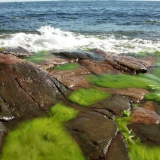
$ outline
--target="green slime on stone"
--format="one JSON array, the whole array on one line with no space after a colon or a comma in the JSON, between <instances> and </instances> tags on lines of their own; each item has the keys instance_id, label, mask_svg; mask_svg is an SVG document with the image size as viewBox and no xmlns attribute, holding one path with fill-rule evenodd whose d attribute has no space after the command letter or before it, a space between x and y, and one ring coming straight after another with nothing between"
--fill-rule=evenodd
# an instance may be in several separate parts
<instances>
[{"instance_id":1,"label":"green slime on stone","mask_svg":"<svg viewBox=\"0 0 160 160\"><path fill-rule=\"evenodd\" d=\"M63 64L59 66L54 68L56 70L73 70L78 69L79 65L76 63L66 63L64 64Z\"/></svg>"},{"instance_id":2,"label":"green slime on stone","mask_svg":"<svg viewBox=\"0 0 160 160\"><path fill-rule=\"evenodd\" d=\"M0 48L0 51L4 51L4 48Z\"/></svg>"},{"instance_id":3,"label":"green slime on stone","mask_svg":"<svg viewBox=\"0 0 160 160\"><path fill-rule=\"evenodd\" d=\"M158 92L159 91L155 92L152 92L145 95L145 100L149 101L153 101L159 103L160 105L160 91Z\"/></svg>"},{"instance_id":4,"label":"green slime on stone","mask_svg":"<svg viewBox=\"0 0 160 160\"><path fill-rule=\"evenodd\" d=\"M25 58L26 60L34 63L40 63L44 61L49 58L53 57L51 54L46 51L40 51L31 56L27 58Z\"/></svg>"},{"instance_id":5,"label":"green slime on stone","mask_svg":"<svg viewBox=\"0 0 160 160\"><path fill-rule=\"evenodd\" d=\"M110 94L106 92L103 92L99 90L90 88L91 89L84 89L82 88L78 90L73 92L73 93L67 98L71 101L77 104L82 106L87 107L98 102L99 101L104 99L110 96Z\"/></svg>"},{"instance_id":6,"label":"green slime on stone","mask_svg":"<svg viewBox=\"0 0 160 160\"><path fill-rule=\"evenodd\" d=\"M143 88L153 90L159 90L160 88L160 80L159 82L152 78L148 79L147 74L145 76L141 74L136 76L134 75L116 74L117 75L109 74L101 74L103 75L93 76L88 76L88 78L92 84L102 87L113 88Z\"/></svg>"},{"instance_id":7,"label":"green slime on stone","mask_svg":"<svg viewBox=\"0 0 160 160\"><path fill-rule=\"evenodd\" d=\"M24 122L20 124L18 128L10 132L9 133L6 139L6 141L2 151L1 160L57 160L85 160L85 158L76 142L74 141L64 127L64 122L65 122L75 117L78 113L79 112L74 109L70 108L66 106L61 103L59 103L52 107L50 117L37 118L33 120L27 121L29 122Z\"/></svg>"},{"instance_id":8,"label":"green slime on stone","mask_svg":"<svg viewBox=\"0 0 160 160\"><path fill-rule=\"evenodd\" d=\"M130 123L131 117L124 117L120 118L117 118L116 121L118 125L119 130L123 133L124 138L129 149L129 157L133 160L159 160L160 158L160 151L159 153L160 147L155 145L156 146L151 146L151 147L143 143L138 139L133 139L134 135L132 131L128 129L127 125L131 124Z\"/></svg>"}]
</instances>

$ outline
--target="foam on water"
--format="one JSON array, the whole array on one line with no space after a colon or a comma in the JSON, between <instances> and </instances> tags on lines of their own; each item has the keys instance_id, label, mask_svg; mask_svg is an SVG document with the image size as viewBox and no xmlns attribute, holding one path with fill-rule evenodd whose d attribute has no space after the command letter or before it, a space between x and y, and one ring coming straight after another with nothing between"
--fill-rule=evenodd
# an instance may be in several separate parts
<instances>
[{"instance_id":1,"label":"foam on water","mask_svg":"<svg viewBox=\"0 0 160 160\"><path fill-rule=\"evenodd\" d=\"M117 38L113 35L110 36L106 35L84 35L76 33L71 32L63 31L59 29L56 29L50 26L43 26L36 30L40 33L39 34L35 33L34 34L28 33L17 33L8 35L4 35L0 37L0 47L11 47L16 48L20 46L32 52L35 52L43 50L53 50L57 51L62 50L73 50L82 49L82 50L98 48L103 50L107 52L124 53L130 53L147 52L151 52L160 51L160 41L144 40L136 38L137 39L130 39L129 37L125 37Z\"/></svg>"}]
</instances>

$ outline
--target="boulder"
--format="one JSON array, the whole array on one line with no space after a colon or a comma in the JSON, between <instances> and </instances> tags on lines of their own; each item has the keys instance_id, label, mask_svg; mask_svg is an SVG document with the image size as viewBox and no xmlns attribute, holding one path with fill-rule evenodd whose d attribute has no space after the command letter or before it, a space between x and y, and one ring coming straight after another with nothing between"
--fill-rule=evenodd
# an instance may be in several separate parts
<instances>
[{"instance_id":1,"label":"boulder","mask_svg":"<svg viewBox=\"0 0 160 160\"><path fill-rule=\"evenodd\" d=\"M145 124L160 124L160 117L156 112L146 109L145 109L141 107L136 107L138 108L134 108L131 114L132 119L131 121L132 123Z\"/></svg>"},{"instance_id":2,"label":"boulder","mask_svg":"<svg viewBox=\"0 0 160 160\"><path fill-rule=\"evenodd\" d=\"M86 112L81 112L76 118L70 121L66 124L67 129L68 129L72 136L77 142L80 146L82 150L88 159L93 160L104 160L108 151L110 145L117 133L117 126L115 122L108 118L103 115L93 111L84 111Z\"/></svg>"},{"instance_id":3,"label":"boulder","mask_svg":"<svg viewBox=\"0 0 160 160\"><path fill-rule=\"evenodd\" d=\"M109 64L116 69L121 71L122 72L126 72L132 74L142 73L146 73L147 71L147 67L151 67L156 62L152 59L140 59L129 56L111 56L113 57L108 57L105 61Z\"/></svg>"},{"instance_id":4,"label":"boulder","mask_svg":"<svg viewBox=\"0 0 160 160\"><path fill-rule=\"evenodd\" d=\"M126 144L122 135L119 131L117 135L114 139L113 139L108 151L107 155L106 156L105 160L130 160L129 156L128 155L128 147L127 149Z\"/></svg>"},{"instance_id":5,"label":"boulder","mask_svg":"<svg viewBox=\"0 0 160 160\"><path fill-rule=\"evenodd\" d=\"M95 109L95 108L98 109L102 109L102 108L107 110L111 112L113 114L117 116L121 116L123 115L123 111L126 110L130 110L131 108L130 99L127 97L125 96L114 95L110 96L110 97L95 104L90 106L90 108Z\"/></svg>"},{"instance_id":6,"label":"boulder","mask_svg":"<svg viewBox=\"0 0 160 160\"><path fill-rule=\"evenodd\" d=\"M32 53L26 49L21 47L16 47L18 48L4 48L4 49L0 51L0 53L12 55L14 55L18 57L23 58L28 57L32 55Z\"/></svg>"},{"instance_id":7,"label":"boulder","mask_svg":"<svg viewBox=\"0 0 160 160\"><path fill-rule=\"evenodd\" d=\"M26 116L28 117L32 117L40 115L45 111L45 112L49 110L52 106L61 100L64 99L67 90L66 89L63 85L58 82L55 78L50 76L45 72L39 69L35 66L21 59L19 59L13 56L9 55L0 54L0 103L1 111L0 116L1 120L9 121L10 120L16 117Z\"/></svg>"}]
</instances>

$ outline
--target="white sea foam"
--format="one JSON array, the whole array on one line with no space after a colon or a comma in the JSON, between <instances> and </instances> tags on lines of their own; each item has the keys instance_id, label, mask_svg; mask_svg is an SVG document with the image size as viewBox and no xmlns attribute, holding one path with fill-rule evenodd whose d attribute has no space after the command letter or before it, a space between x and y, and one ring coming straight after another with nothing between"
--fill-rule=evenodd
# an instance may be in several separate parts
<instances>
[{"instance_id":1,"label":"white sea foam","mask_svg":"<svg viewBox=\"0 0 160 160\"><path fill-rule=\"evenodd\" d=\"M133 39L129 40L129 38L125 37L118 39L113 36L97 35L93 36L89 35L76 34L72 32L63 31L59 29L56 29L50 26L44 26L36 30L40 33L38 34L34 34L20 33L12 34L8 36L2 36L0 39L0 47L11 47L16 48L20 46L32 52L35 52L43 50L56 50L54 51L62 50L66 50L87 49L91 49L98 48L103 50L107 52L124 53L130 53L147 52L151 52L160 51L160 41L145 40L139 39Z\"/></svg>"}]
</instances>

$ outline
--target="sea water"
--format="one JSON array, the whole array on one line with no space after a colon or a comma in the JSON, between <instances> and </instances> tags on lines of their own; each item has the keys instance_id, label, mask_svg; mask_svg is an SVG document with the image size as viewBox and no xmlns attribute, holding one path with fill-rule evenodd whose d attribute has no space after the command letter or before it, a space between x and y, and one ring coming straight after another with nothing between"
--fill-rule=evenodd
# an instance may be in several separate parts
<instances>
[{"instance_id":1,"label":"sea water","mask_svg":"<svg viewBox=\"0 0 160 160\"><path fill-rule=\"evenodd\" d=\"M9 47L16 48L20 46L32 52L36 52L44 50L53 50L57 51L62 50L88 50L98 48L107 52L122 53L133 53L146 52L151 53L160 51L160 2L149 2L109 1L51 1L49 2L8 2L0 3L0 48L5 48Z\"/></svg>"}]
</instances>

